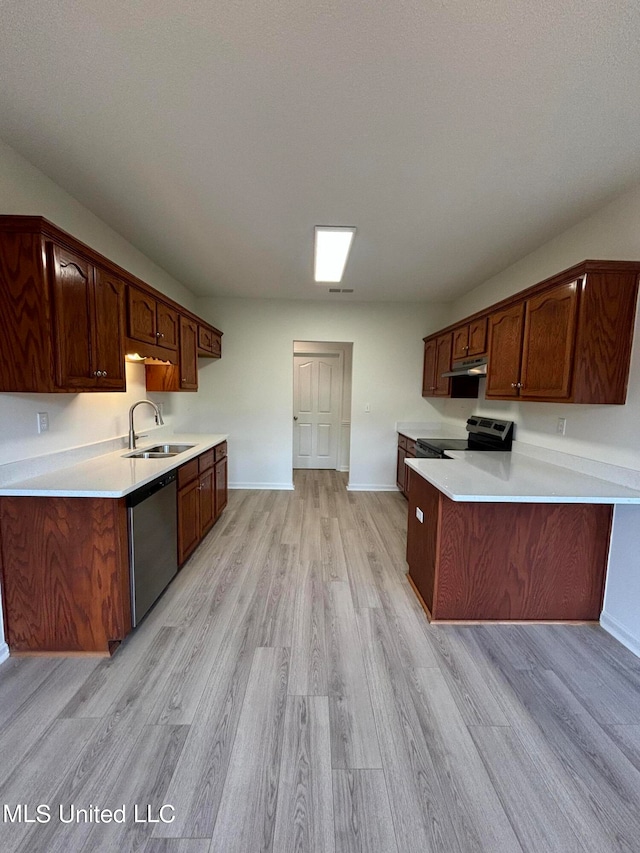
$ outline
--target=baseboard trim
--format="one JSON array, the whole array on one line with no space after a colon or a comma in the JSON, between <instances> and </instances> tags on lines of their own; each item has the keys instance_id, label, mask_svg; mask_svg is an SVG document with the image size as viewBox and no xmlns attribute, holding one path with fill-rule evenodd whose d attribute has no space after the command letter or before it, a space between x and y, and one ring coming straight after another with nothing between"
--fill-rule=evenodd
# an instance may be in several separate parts
<instances>
[{"instance_id":1,"label":"baseboard trim","mask_svg":"<svg viewBox=\"0 0 640 853\"><path fill-rule=\"evenodd\" d=\"M6 643L3 642L0 646L0 664L9 658L9 649Z\"/></svg>"},{"instance_id":2,"label":"baseboard trim","mask_svg":"<svg viewBox=\"0 0 640 853\"><path fill-rule=\"evenodd\" d=\"M336 469L336 470L342 473L348 473L350 469L349 470L349 466L342 466Z\"/></svg>"},{"instance_id":3,"label":"baseboard trim","mask_svg":"<svg viewBox=\"0 0 640 853\"><path fill-rule=\"evenodd\" d=\"M357 484L349 483L347 486L347 491L361 491L384 492L395 492L399 491L396 485L382 484Z\"/></svg>"},{"instance_id":4,"label":"baseboard trim","mask_svg":"<svg viewBox=\"0 0 640 853\"><path fill-rule=\"evenodd\" d=\"M287 490L291 491L294 490L293 483L266 483L262 482L256 483L249 483L238 482L234 483L229 483L227 487L231 490Z\"/></svg>"},{"instance_id":5,"label":"baseboard trim","mask_svg":"<svg viewBox=\"0 0 640 853\"><path fill-rule=\"evenodd\" d=\"M640 639L629 632L618 620L604 612L600 615L600 623L601 627L637 656L640 657Z\"/></svg>"}]
</instances>

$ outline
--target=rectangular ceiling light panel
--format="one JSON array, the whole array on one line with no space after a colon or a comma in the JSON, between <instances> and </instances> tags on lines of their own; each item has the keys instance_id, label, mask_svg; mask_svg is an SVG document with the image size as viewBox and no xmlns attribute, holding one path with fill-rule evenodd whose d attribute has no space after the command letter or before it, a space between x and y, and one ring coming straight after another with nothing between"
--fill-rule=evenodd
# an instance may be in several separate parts
<instances>
[{"instance_id":1,"label":"rectangular ceiling light panel","mask_svg":"<svg viewBox=\"0 0 640 853\"><path fill-rule=\"evenodd\" d=\"M315 226L315 244L314 277L315 281L320 283L333 282L341 282L356 230L356 227L345 227Z\"/></svg>"}]
</instances>

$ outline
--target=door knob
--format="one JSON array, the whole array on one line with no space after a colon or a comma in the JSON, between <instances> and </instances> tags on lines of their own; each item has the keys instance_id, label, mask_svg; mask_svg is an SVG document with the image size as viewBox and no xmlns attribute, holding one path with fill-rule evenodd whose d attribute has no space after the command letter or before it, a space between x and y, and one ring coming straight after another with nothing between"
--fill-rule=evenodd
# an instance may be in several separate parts
<instances>
[{"instance_id":1,"label":"door knob","mask_svg":"<svg viewBox=\"0 0 640 853\"><path fill-rule=\"evenodd\" d=\"M298 420L298 416L294 416L293 418L295 422L296 421Z\"/></svg>"}]
</instances>

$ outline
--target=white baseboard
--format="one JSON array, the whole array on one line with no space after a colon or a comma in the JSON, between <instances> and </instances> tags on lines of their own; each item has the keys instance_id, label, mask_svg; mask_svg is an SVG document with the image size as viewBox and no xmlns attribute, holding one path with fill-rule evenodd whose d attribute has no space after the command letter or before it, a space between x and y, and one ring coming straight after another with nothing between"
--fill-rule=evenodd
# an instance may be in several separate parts
<instances>
[{"instance_id":1,"label":"white baseboard","mask_svg":"<svg viewBox=\"0 0 640 853\"><path fill-rule=\"evenodd\" d=\"M229 483L227 487L231 490L294 490L293 483L263 483L265 482L254 483L234 482L236 483Z\"/></svg>"},{"instance_id":2,"label":"white baseboard","mask_svg":"<svg viewBox=\"0 0 640 853\"><path fill-rule=\"evenodd\" d=\"M335 469L339 472L344 473L348 473L350 469L349 470L349 466L342 466Z\"/></svg>"},{"instance_id":3,"label":"white baseboard","mask_svg":"<svg viewBox=\"0 0 640 853\"><path fill-rule=\"evenodd\" d=\"M9 649L6 643L0 643L0 664L9 658Z\"/></svg>"},{"instance_id":4,"label":"white baseboard","mask_svg":"<svg viewBox=\"0 0 640 853\"><path fill-rule=\"evenodd\" d=\"M636 655L640 658L640 638L631 634L625 626L621 624L618 620L603 612L600 617L600 626Z\"/></svg>"},{"instance_id":5,"label":"white baseboard","mask_svg":"<svg viewBox=\"0 0 640 853\"><path fill-rule=\"evenodd\" d=\"M348 491L366 491L383 492L390 491L388 492L399 491L396 485L382 484L354 484L350 483L346 486Z\"/></svg>"}]
</instances>

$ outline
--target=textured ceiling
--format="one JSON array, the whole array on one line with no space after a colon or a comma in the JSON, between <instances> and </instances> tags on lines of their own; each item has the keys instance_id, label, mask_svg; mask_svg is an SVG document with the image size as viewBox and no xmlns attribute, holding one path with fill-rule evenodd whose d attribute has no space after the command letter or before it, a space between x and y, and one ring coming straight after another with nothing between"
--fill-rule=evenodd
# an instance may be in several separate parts
<instances>
[{"instance_id":1,"label":"textured ceiling","mask_svg":"<svg viewBox=\"0 0 640 853\"><path fill-rule=\"evenodd\" d=\"M0 0L0 136L179 280L198 294L390 300L450 299L466 291L586 215L640 177L640 4L615 0L377 0L253 0L139 0L135 3L118 0ZM355 288L353 296L330 297L312 281L312 237L315 224L355 225L359 230L342 286Z\"/></svg>"}]
</instances>

